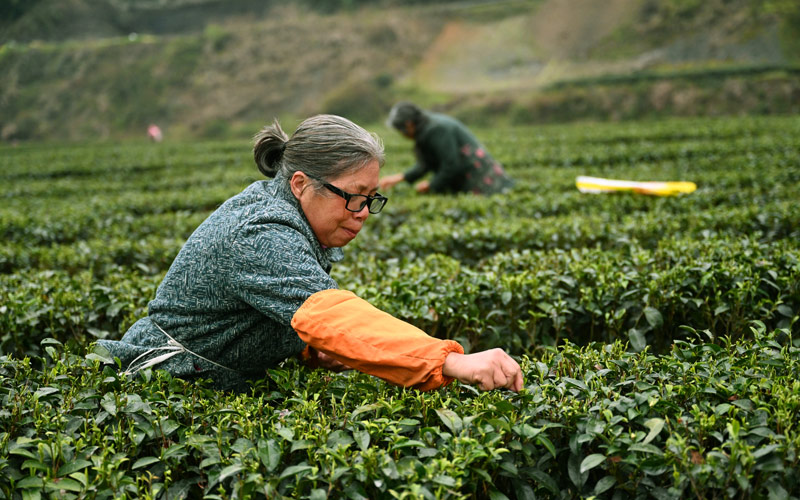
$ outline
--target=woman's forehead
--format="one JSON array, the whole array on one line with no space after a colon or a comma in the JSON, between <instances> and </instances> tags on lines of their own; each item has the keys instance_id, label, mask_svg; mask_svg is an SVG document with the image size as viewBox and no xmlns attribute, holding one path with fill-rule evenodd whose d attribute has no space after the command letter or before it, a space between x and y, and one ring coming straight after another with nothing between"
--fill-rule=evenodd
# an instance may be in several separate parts
<instances>
[{"instance_id":1,"label":"woman's forehead","mask_svg":"<svg viewBox=\"0 0 800 500\"><path fill-rule=\"evenodd\" d=\"M377 160L373 160L359 169L344 174L332 180L336 182L342 187L348 187L352 189L367 190L375 189L378 185L379 173L379 166Z\"/></svg>"}]
</instances>

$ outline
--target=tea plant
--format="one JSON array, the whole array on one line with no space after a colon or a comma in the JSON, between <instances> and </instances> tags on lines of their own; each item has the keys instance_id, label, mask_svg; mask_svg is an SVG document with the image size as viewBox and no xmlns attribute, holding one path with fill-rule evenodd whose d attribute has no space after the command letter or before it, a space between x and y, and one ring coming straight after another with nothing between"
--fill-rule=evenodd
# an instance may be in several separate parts
<instances>
[{"instance_id":1,"label":"tea plant","mask_svg":"<svg viewBox=\"0 0 800 500\"><path fill-rule=\"evenodd\" d=\"M518 183L508 195L493 197L419 195L408 185L397 185L384 212L371 218L331 273L340 286L437 337L457 339L469 351L501 346L521 360L526 382L522 393L482 392L457 384L426 394L394 387L362 374L312 371L291 360L265 371L247 395L212 391L204 381L182 381L153 370L131 379L121 375L106 354L88 350L95 338L118 338L146 311L147 303L186 238L219 204L258 178L247 141L171 144L0 145L0 236L0 498L528 498L623 497L800 498L798 471L798 334L800 330L800 147L800 122L794 116L507 128L476 131ZM577 174L639 180L692 180L698 191L678 198L580 194L573 185ZM401 171L413 161L410 145L393 132L382 131L388 151L384 174Z\"/></svg>"},{"instance_id":2,"label":"tea plant","mask_svg":"<svg viewBox=\"0 0 800 500\"><path fill-rule=\"evenodd\" d=\"M481 392L456 384L429 394L397 388L356 372L339 374L302 369L292 360L271 371L246 396L214 392L202 381L184 382L158 370L130 379L110 367L102 353L78 355L54 340L45 340L42 359L0 357L0 472L0 493L5 498L49 496L139 498L209 497L325 498L331 495L352 498L400 497L419 498L571 498L578 496L730 497L779 498L800 492L797 427L800 354L785 330L770 333L756 323L751 340L718 344L679 341L666 356L629 352L621 342L580 347L568 342L543 351L538 359L521 358L527 384L521 393Z\"/></svg>"}]
</instances>

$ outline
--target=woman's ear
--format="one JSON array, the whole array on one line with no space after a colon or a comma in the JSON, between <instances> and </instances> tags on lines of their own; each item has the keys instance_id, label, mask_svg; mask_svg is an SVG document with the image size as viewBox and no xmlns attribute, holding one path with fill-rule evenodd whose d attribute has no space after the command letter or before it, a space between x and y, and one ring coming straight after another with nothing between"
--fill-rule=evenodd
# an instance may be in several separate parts
<instances>
[{"instance_id":1,"label":"woman's ear","mask_svg":"<svg viewBox=\"0 0 800 500\"><path fill-rule=\"evenodd\" d=\"M295 197L299 200L302 194L309 185L310 184L310 180L307 175L300 171L295 171L289 181L291 190Z\"/></svg>"}]
</instances>

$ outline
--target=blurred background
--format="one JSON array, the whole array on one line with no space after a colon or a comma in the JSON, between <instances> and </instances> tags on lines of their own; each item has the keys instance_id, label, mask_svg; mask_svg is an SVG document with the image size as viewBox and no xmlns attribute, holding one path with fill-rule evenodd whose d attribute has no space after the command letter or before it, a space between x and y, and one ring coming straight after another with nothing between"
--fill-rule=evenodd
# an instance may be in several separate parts
<instances>
[{"instance_id":1,"label":"blurred background","mask_svg":"<svg viewBox=\"0 0 800 500\"><path fill-rule=\"evenodd\" d=\"M367 126L381 124L393 103L403 98L459 118L473 126L540 124L580 120L609 121L700 115L787 114L800 112L800 3L796 0L534 0L482 1L300 0L288 3L271 0L1 0L0 9L0 138L3 142L144 139L149 124L159 124L166 140L249 137L275 116L288 123L321 112L340 114Z\"/></svg>"}]
</instances>

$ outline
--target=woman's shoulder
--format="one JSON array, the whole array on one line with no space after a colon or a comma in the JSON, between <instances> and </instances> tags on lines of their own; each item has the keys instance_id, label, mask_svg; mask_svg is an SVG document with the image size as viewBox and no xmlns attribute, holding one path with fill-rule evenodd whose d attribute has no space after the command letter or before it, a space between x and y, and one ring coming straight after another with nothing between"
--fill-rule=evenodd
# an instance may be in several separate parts
<instances>
[{"instance_id":1,"label":"woman's shoulder","mask_svg":"<svg viewBox=\"0 0 800 500\"><path fill-rule=\"evenodd\" d=\"M248 236L269 235L264 230L269 224L285 228L295 232L303 232L304 226L303 218L298 209L289 197L275 188L273 181L255 181L237 194L228 199L213 212L196 231L194 236L212 240L222 239L231 242L244 235Z\"/></svg>"},{"instance_id":2,"label":"woman's shoulder","mask_svg":"<svg viewBox=\"0 0 800 500\"><path fill-rule=\"evenodd\" d=\"M282 246L309 243L313 238L313 233L301 211L299 204L287 186L275 180L255 182L229 201L233 201L229 209L229 224L234 228L230 238L234 240L245 238L259 240L265 245L265 239L273 240L270 245Z\"/></svg>"},{"instance_id":3,"label":"woman's shoulder","mask_svg":"<svg viewBox=\"0 0 800 500\"><path fill-rule=\"evenodd\" d=\"M291 193L284 189L274 180L263 180L253 182L240 192L224 202L217 211L222 215L233 214L242 220L259 219L294 220L300 217L298 208L291 198Z\"/></svg>"}]
</instances>

